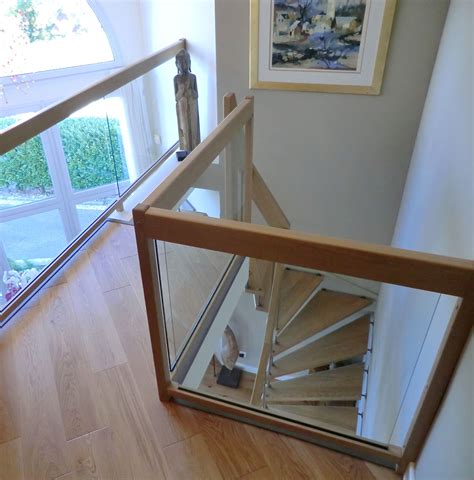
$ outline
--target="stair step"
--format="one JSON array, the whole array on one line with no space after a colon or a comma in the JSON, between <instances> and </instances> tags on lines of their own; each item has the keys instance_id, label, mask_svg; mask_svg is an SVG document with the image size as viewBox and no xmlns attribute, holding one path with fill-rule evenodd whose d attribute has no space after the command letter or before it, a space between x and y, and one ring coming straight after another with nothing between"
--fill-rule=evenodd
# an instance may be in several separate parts
<instances>
[{"instance_id":1,"label":"stair step","mask_svg":"<svg viewBox=\"0 0 474 480\"><path fill-rule=\"evenodd\" d=\"M369 315L366 315L342 328L319 339L314 341L303 347L280 358L275 359L270 372L271 376L276 377L326 365L365 354L367 349L370 319Z\"/></svg>"},{"instance_id":2,"label":"stair step","mask_svg":"<svg viewBox=\"0 0 474 480\"><path fill-rule=\"evenodd\" d=\"M273 262L252 258L250 258L249 265L249 275L248 282L245 289L247 293L252 293L258 295L262 295L265 291L269 277L271 281L273 269Z\"/></svg>"},{"instance_id":3,"label":"stair step","mask_svg":"<svg viewBox=\"0 0 474 480\"><path fill-rule=\"evenodd\" d=\"M294 420L325 428L331 428L336 427L345 431L344 433L349 433L353 434L356 432L358 411L356 407L321 406L305 405L280 405L276 404L270 406L269 410L287 417Z\"/></svg>"},{"instance_id":4,"label":"stair step","mask_svg":"<svg viewBox=\"0 0 474 480\"><path fill-rule=\"evenodd\" d=\"M285 326L296 313L302 305L320 284L323 280L323 276L295 270L285 269L280 295L279 312L277 327L280 331Z\"/></svg>"},{"instance_id":5,"label":"stair step","mask_svg":"<svg viewBox=\"0 0 474 480\"><path fill-rule=\"evenodd\" d=\"M274 263L267 261L252 258L250 259L249 278L246 287L246 293L254 293L256 310L268 312L273 279Z\"/></svg>"},{"instance_id":6,"label":"stair step","mask_svg":"<svg viewBox=\"0 0 474 480\"><path fill-rule=\"evenodd\" d=\"M316 294L293 320L281 331L277 337L277 343L274 349L275 354L282 352L308 338L337 323L347 317L365 308L371 304L373 300L349 294L331 291L322 290Z\"/></svg>"},{"instance_id":7,"label":"stair step","mask_svg":"<svg viewBox=\"0 0 474 480\"><path fill-rule=\"evenodd\" d=\"M271 403L286 404L295 404L313 401L342 401L359 400L361 396L364 364L355 364L314 373L288 380L270 382L270 388L266 388L266 401L269 405Z\"/></svg>"}]
</instances>

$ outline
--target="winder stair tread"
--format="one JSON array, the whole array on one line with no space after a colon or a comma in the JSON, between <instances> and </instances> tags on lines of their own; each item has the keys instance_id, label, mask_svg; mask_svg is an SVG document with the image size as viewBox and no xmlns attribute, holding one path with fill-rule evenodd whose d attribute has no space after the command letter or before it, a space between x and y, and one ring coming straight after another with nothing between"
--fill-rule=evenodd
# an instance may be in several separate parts
<instances>
[{"instance_id":1,"label":"winder stair tread","mask_svg":"<svg viewBox=\"0 0 474 480\"><path fill-rule=\"evenodd\" d=\"M266 403L289 404L294 404L319 401L344 401L359 400L361 395L364 365L359 363L313 373L304 376L282 381L275 381L270 383L270 388L266 388Z\"/></svg>"},{"instance_id":2,"label":"winder stair tread","mask_svg":"<svg viewBox=\"0 0 474 480\"><path fill-rule=\"evenodd\" d=\"M269 406L269 410L278 413L283 414L287 417L299 421L311 424L316 426L330 428L337 427L353 434L355 433L357 425L357 418L358 412L356 407L307 405L280 405L277 404Z\"/></svg>"},{"instance_id":3,"label":"winder stair tread","mask_svg":"<svg viewBox=\"0 0 474 480\"><path fill-rule=\"evenodd\" d=\"M333 291L323 290L318 292L298 314L278 335L274 350L275 353L279 353L291 347L333 325L370 305L373 300L353 295Z\"/></svg>"},{"instance_id":4,"label":"winder stair tread","mask_svg":"<svg viewBox=\"0 0 474 480\"><path fill-rule=\"evenodd\" d=\"M279 310L277 327L280 331L287 324L317 287L320 285L324 278L323 276L295 270L285 269L283 276L279 302Z\"/></svg>"},{"instance_id":5,"label":"winder stair tread","mask_svg":"<svg viewBox=\"0 0 474 480\"><path fill-rule=\"evenodd\" d=\"M370 319L369 314L364 316L347 325L284 356L279 358L275 358L270 371L271 376L276 377L309 369L328 365L333 362L338 362L365 354L367 349Z\"/></svg>"},{"instance_id":6,"label":"winder stair tread","mask_svg":"<svg viewBox=\"0 0 474 480\"><path fill-rule=\"evenodd\" d=\"M254 294L256 307L257 310L269 312L268 311L272 286L274 267L274 262L273 262L252 258L250 259L249 276L245 291Z\"/></svg>"}]
</instances>

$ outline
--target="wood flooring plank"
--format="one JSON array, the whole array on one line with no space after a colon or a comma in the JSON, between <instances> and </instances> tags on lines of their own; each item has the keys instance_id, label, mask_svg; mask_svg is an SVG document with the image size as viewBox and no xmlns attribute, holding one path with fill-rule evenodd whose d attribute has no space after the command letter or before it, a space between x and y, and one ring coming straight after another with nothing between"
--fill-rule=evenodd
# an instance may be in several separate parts
<instances>
[{"instance_id":1,"label":"wood flooring plank","mask_svg":"<svg viewBox=\"0 0 474 480\"><path fill-rule=\"evenodd\" d=\"M137 254L137 250L134 227L130 225L117 224L112 223L116 227L113 232L113 234L110 239L110 242L118 258L122 259Z\"/></svg>"},{"instance_id":2,"label":"wood flooring plank","mask_svg":"<svg viewBox=\"0 0 474 480\"><path fill-rule=\"evenodd\" d=\"M20 436L19 414L18 401L18 381L17 374L14 363L14 355L11 335L9 330L0 333L0 444L14 439Z\"/></svg>"},{"instance_id":3,"label":"wood flooring plank","mask_svg":"<svg viewBox=\"0 0 474 480\"><path fill-rule=\"evenodd\" d=\"M0 480L24 480L22 463L23 463L21 447L21 440L19 438L0 444Z\"/></svg>"},{"instance_id":4,"label":"wood flooring plank","mask_svg":"<svg viewBox=\"0 0 474 480\"><path fill-rule=\"evenodd\" d=\"M202 416L201 427L208 447L222 475L226 479L235 479L267 465L259 452L257 445L251 436L246 425L241 423L213 415Z\"/></svg>"},{"instance_id":5,"label":"wood flooring plank","mask_svg":"<svg viewBox=\"0 0 474 480\"><path fill-rule=\"evenodd\" d=\"M56 478L55 480L77 480L76 473L74 472L70 472L66 474Z\"/></svg>"},{"instance_id":6,"label":"wood flooring plank","mask_svg":"<svg viewBox=\"0 0 474 480\"><path fill-rule=\"evenodd\" d=\"M269 431L250 427L250 434L262 455L265 462L271 471L274 479L306 480L316 478L312 473L312 469L304 460L301 456L298 448L295 448L292 444L285 441L285 437Z\"/></svg>"},{"instance_id":7,"label":"wood flooring plank","mask_svg":"<svg viewBox=\"0 0 474 480\"><path fill-rule=\"evenodd\" d=\"M222 480L226 478L221 474L213 456L206 442L205 436L201 434L197 434L187 439L164 448L164 456L166 460L166 469L167 477L174 480Z\"/></svg>"},{"instance_id":8,"label":"wood flooring plank","mask_svg":"<svg viewBox=\"0 0 474 480\"><path fill-rule=\"evenodd\" d=\"M145 313L137 306L135 293L131 287L125 287L106 293L104 296L126 354L128 362L139 392L161 446L165 446L196 434L199 430L198 422L195 421L196 412L189 409L177 407L173 404L161 403L159 400L153 363L151 346Z\"/></svg>"},{"instance_id":9,"label":"wood flooring plank","mask_svg":"<svg viewBox=\"0 0 474 480\"><path fill-rule=\"evenodd\" d=\"M41 300L41 308L47 341L52 361L64 429L67 441L69 440L101 428L93 399L91 376L92 372L87 364L85 356L86 351L81 337L77 319L72 306L72 301L67 283L47 289Z\"/></svg>"},{"instance_id":10,"label":"wood flooring plank","mask_svg":"<svg viewBox=\"0 0 474 480\"><path fill-rule=\"evenodd\" d=\"M115 434L116 443L120 459L126 459L134 478L146 480L150 479L157 480L164 477L162 455L159 443L131 372L129 366L125 364L96 373L97 390L100 396L97 400L99 407L99 413L105 424L112 426Z\"/></svg>"},{"instance_id":11,"label":"wood flooring plank","mask_svg":"<svg viewBox=\"0 0 474 480\"><path fill-rule=\"evenodd\" d=\"M89 434L77 438L68 442L68 444L74 469L74 472L71 472L77 480L99 480L100 478L98 469L91 442L91 435Z\"/></svg>"},{"instance_id":12,"label":"wood flooring plank","mask_svg":"<svg viewBox=\"0 0 474 480\"><path fill-rule=\"evenodd\" d=\"M134 475L128 462L125 456L121 458L113 430L108 427L75 439L69 442L69 446L74 467L74 472L76 480L123 480L132 479Z\"/></svg>"},{"instance_id":13,"label":"wood flooring plank","mask_svg":"<svg viewBox=\"0 0 474 480\"><path fill-rule=\"evenodd\" d=\"M351 458L270 432L217 417L172 403L159 403L156 389L143 302L143 294L132 229L118 225L110 237L124 270L129 285L103 294L87 252L89 245L101 235L101 230L62 271L62 281L52 283L12 319L8 327L0 336L0 438L21 437L0 442L0 480L76 480L97 477L102 480L157 480L167 475L167 479L222 478L242 478L250 480L314 478L323 479L395 479L391 472L362 462L364 469ZM99 425L106 427L66 441L65 427L60 403L76 405L80 416L86 412L75 403L84 396L82 380L72 382L80 392L74 392L73 400L61 401L57 389L68 384L70 376L82 378L81 368L76 365L82 355L89 370L98 371L91 375L93 385L89 386ZM67 303L58 305L56 297L63 287L69 291L69 300L76 323L70 321ZM216 267L211 257L205 262Z\"/></svg>"},{"instance_id":14,"label":"wood flooring plank","mask_svg":"<svg viewBox=\"0 0 474 480\"><path fill-rule=\"evenodd\" d=\"M24 474L26 479L45 480L53 479L71 471L65 436L54 377L54 371L43 329L40 308L35 307L26 310L15 326L13 346L18 377L22 379L18 384L19 396L21 408L21 436Z\"/></svg>"},{"instance_id":15,"label":"wood flooring plank","mask_svg":"<svg viewBox=\"0 0 474 480\"><path fill-rule=\"evenodd\" d=\"M301 460L311 472L311 478L320 479L343 480L351 479L352 480L375 480L375 478L367 467L364 461L333 451L289 437L284 437L283 441L294 449L298 451Z\"/></svg>"},{"instance_id":16,"label":"wood flooring plank","mask_svg":"<svg viewBox=\"0 0 474 480\"><path fill-rule=\"evenodd\" d=\"M127 276L129 285L133 288L139 304L143 311L146 311L145 307L145 303L140 270L138 254L136 254L120 259L122 265Z\"/></svg>"},{"instance_id":17,"label":"wood flooring plank","mask_svg":"<svg viewBox=\"0 0 474 480\"><path fill-rule=\"evenodd\" d=\"M268 466L264 467L241 477L240 476L241 480L275 480L275 477L271 470Z\"/></svg>"},{"instance_id":18,"label":"wood flooring plank","mask_svg":"<svg viewBox=\"0 0 474 480\"><path fill-rule=\"evenodd\" d=\"M123 287L129 284L126 274L123 269L120 259L121 240L125 235L124 228L117 224L109 223L104 226L102 235L88 245L89 256L96 276L102 292L106 292L114 289Z\"/></svg>"},{"instance_id":19,"label":"wood flooring plank","mask_svg":"<svg viewBox=\"0 0 474 480\"><path fill-rule=\"evenodd\" d=\"M80 256L66 271L75 313L80 320L82 334L87 351L87 359L93 371L96 372L119 365L126 362L126 357L103 297L101 288L93 269L87 251L79 253Z\"/></svg>"}]
</instances>

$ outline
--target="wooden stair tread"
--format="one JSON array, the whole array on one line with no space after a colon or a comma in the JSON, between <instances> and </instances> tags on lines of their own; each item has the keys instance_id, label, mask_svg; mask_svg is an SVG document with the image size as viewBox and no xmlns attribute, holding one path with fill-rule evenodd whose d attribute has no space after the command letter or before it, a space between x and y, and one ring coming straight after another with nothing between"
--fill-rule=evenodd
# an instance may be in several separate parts
<instances>
[{"instance_id":1,"label":"wooden stair tread","mask_svg":"<svg viewBox=\"0 0 474 480\"><path fill-rule=\"evenodd\" d=\"M268 312L274 271L274 263L268 261L250 258L249 277L246 287L246 293L253 293L255 298L256 309L260 311Z\"/></svg>"},{"instance_id":2,"label":"wooden stair tread","mask_svg":"<svg viewBox=\"0 0 474 480\"><path fill-rule=\"evenodd\" d=\"M349 294L331 291L322 290L315 295L302 310L286 327L277 337L278 343L275 345L274 352L279 353L289 348L331 326L338 322L370 305L373 300Z\"/></svg>"},{"instance_id":3,"label":"wooden stair tread","mask_svg":"<svg viewBox=\"0 0 474 480\"><path fill-rule=\"evenodd\" d=\"M370 320L369 315L366 315L342 328L311 343L281 358L275 360L270 372L271 376L275 377L308 369L315 368L361 355L366 354L367 348Z\"/></svg>"},{"instance_id":4,"label":"wooden stair tread","mask_svg":"<svg viewBox=\"0 0 474 480\"><path fill-rule=\"evenodd\" d=\"M249 275L248 282L246 286L246 292L255 294L260 295L264 293L266 282L268 278L273 270L273 262L252 258L250 258L249 263Z\"/></svg>"},{"instance_id":5,"label":"wooden stair tread","mask_svg":"<svg viewBox=\"0 0 474 480\"><path fill-rule=\"evenodd\" d=\"M270 382L271 387L266 389L266 399L267 403L293 404L314 401L347 400L360 400L362 387L364 365L360 363L323 371L322 371L289 380Z\"/></svg>"},{"instance_id":6,"label":"wooden stair tread","mask_svg":"<svg viewBox=\"0 0 474 480\"><path fill-rule=\"evenodd\" d=\"M340 429L346 430L352 434L356 433L358 412L356 407L321 406L307 405L280 405L276 404L270 406L269 410L287 416L292 419L312 424L313 425L323 427L337 427Z\"/></svg>"},{"instance_id":7,"label":"wooden stair tread","mask_svg":"<svg viewBox=\"0 0 474 480\"><path fill-rule=\"evenodd\" d=\"M295 270L285 269L284 276L280 293L279 312L277 326L279 330L285 326L296 313L301 306L320 284L323 280L323 276Z\"/></svg>"}]
</instances>

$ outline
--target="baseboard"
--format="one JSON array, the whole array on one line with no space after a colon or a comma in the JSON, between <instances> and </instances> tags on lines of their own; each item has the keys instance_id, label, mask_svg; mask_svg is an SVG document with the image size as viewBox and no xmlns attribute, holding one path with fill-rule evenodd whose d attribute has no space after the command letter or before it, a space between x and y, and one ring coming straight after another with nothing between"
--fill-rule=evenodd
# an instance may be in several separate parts
<instances>
[{"instance_id":1,"label":"baseboard","mask_svg":"<svg viewBox=\"0 0 474 480\"><path fill-rule=\"evenodd\" d=\"M414 462L410 462L408 466L403 477L403 480L415 480L415 468L416 464Z\"/></svg>"}]
</instances>

